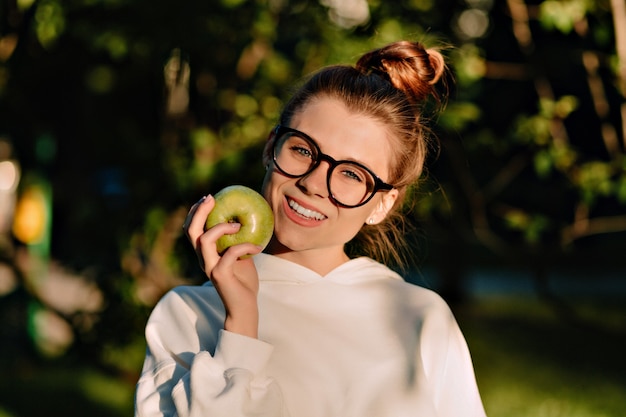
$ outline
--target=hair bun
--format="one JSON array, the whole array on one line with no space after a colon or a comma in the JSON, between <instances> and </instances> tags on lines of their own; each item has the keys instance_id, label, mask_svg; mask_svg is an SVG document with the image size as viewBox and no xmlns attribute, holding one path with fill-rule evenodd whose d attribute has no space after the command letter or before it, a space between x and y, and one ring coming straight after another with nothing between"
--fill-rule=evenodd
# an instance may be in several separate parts
<instances>
[{"instance_id":1,"label":"hair bun","mask_svg":"<svg viewBox=\"0 0 626 417\"><path fill-rule=\"evenodd\" d=\"M369 52L362 56L356 64L356 69L366 74L375 73L382 76L392 83L394 87L404 92L412 101L417 102L424 100L429 96L439 97L434 85L442 78L446 68L445 62L440 52L433 49L425 49L421 42L399 41Z\"/></svg>"}]
</instances>

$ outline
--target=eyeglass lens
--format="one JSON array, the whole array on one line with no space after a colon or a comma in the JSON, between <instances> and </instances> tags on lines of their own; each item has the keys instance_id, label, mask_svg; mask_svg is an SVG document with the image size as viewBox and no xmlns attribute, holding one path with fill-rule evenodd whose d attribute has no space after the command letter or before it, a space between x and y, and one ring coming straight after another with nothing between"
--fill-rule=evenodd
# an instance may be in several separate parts
<instances>
[{"instance_id":1,"label":"eyeglass lens","mask_svg":"<svg viewBox=\"0 0 626 417\"><path fill-rule=\"evenodd\" d=\"M356 206L369 198L375 188L375 179L371 173L363 167L349 162L336 162L331 158L321 153L317 145L307 138L299 136L292 132L286 132L277 138L274 150L274 159L278 168L289 176L298 177L306 175L314 170L323 159L330 164L327 185L334 200L345 206Z\"/></svg>"}]
</instances>

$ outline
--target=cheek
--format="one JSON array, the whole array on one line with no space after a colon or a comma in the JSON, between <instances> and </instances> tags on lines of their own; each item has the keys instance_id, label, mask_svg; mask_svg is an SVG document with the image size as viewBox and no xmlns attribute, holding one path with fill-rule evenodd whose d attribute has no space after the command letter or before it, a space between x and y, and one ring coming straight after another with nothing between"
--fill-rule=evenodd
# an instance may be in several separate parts
<instances>
[{"instance_id":1,"label":"cheek","mask_svg":"<svg viewBox=\"0 0 626 417\"><path fill-rule=\"evenodd\" d=\"M361 227L366 223L369 216L372 210L369 203L365 205L366 206L350 209L342 209L341 215L339 217L340 221L351 229L354 229L354 234L358 233Z\"/></svg>"},{"instance_id":2,"label":"cheek","mask_svg":"<svg viewBox=\"0 0 626 417\"><path fill-rule=\"evenodd\" d=\"M262 184L261 192L265 197L269 199L272 195L277 187L282 181L283 176L277 173L271 161L266 168L265 173Z\"/></svg>"},{"instance_id":3,"label":"cheek","mask_svg":"<svg viewBox=\"0 0 626 417\"><path fill-rule=\"evenodd\" d=\"M271 192L269 191L271 188L271 173L270 169L267 169L264 176L261 189L261 194L269 201L271 196Z\"/></svg>"},{"instance_id":4,"label":"cheek","mask_svg":"<svg viewBox=\"0 0 626 417\"><path fill-rule=\"evenodd\" d=\"M279 193L278 188L288 179L279 174L275 173L270 164L269 170L267 170L262 183L261 193L265 198L268 202L275 212L277 208L279 203L281 203L281 199L277 197Z\"/></svg>"}]
</instances>

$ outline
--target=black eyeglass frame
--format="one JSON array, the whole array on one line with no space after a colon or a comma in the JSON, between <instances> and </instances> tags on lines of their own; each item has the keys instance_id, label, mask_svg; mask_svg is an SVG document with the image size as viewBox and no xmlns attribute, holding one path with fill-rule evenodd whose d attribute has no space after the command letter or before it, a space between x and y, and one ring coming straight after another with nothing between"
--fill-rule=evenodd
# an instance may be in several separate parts
<instances>
[{"instance_id":1,"label":"black eyeglass frame","mask_svg":"<svg viewBox=\"0 0 626 417\"><path fill-rule=\"evenodd\" d=\"M371 200L378 191L388 191L394 189L394 186L383 181L370 169L364 165L358 162L350 160L336 160L330 156L322 152L319 146L315 140L305 133L293 128L287 127L279 124L273 129L274 135L272 149L272 156L275 167L284 175L290 178L301 178L311 173L319 166L322 161L326 161L329 165L326 181L330 199L339 206L346 208L354 208L362 206ZM336 167L343 163L347 163L358 166L368 172L374 180L374 185L373 189L368 197L356 205L347 205L337 200L332 193L330 185L331 179L331 175ZM311 143L316 152L316 158L314 162L307 171L299 175L295 175L285 172L280 166L277 161L276 146L279 140L278 139L286 133L292 133L301 138Z\"/></svg>"}]
</instances>

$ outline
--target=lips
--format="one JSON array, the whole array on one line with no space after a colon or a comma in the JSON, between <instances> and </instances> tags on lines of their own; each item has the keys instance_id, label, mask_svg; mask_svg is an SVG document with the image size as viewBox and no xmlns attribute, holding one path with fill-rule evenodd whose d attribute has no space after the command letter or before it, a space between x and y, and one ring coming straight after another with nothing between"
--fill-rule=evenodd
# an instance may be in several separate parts
<instances>
[{"instance_id":1,"label":"lips","mask_svg":"<svg viewBox=\"0 0 626 417\"><path fill-rule=\"evenodd\" d=\"M300 216L308 220L313 220L320 221L326 219L327 217L321 213L304 207L299 204L295 201L289 198L287 200L290 208L294 211Z\"/></svg>"}]
</instances>

